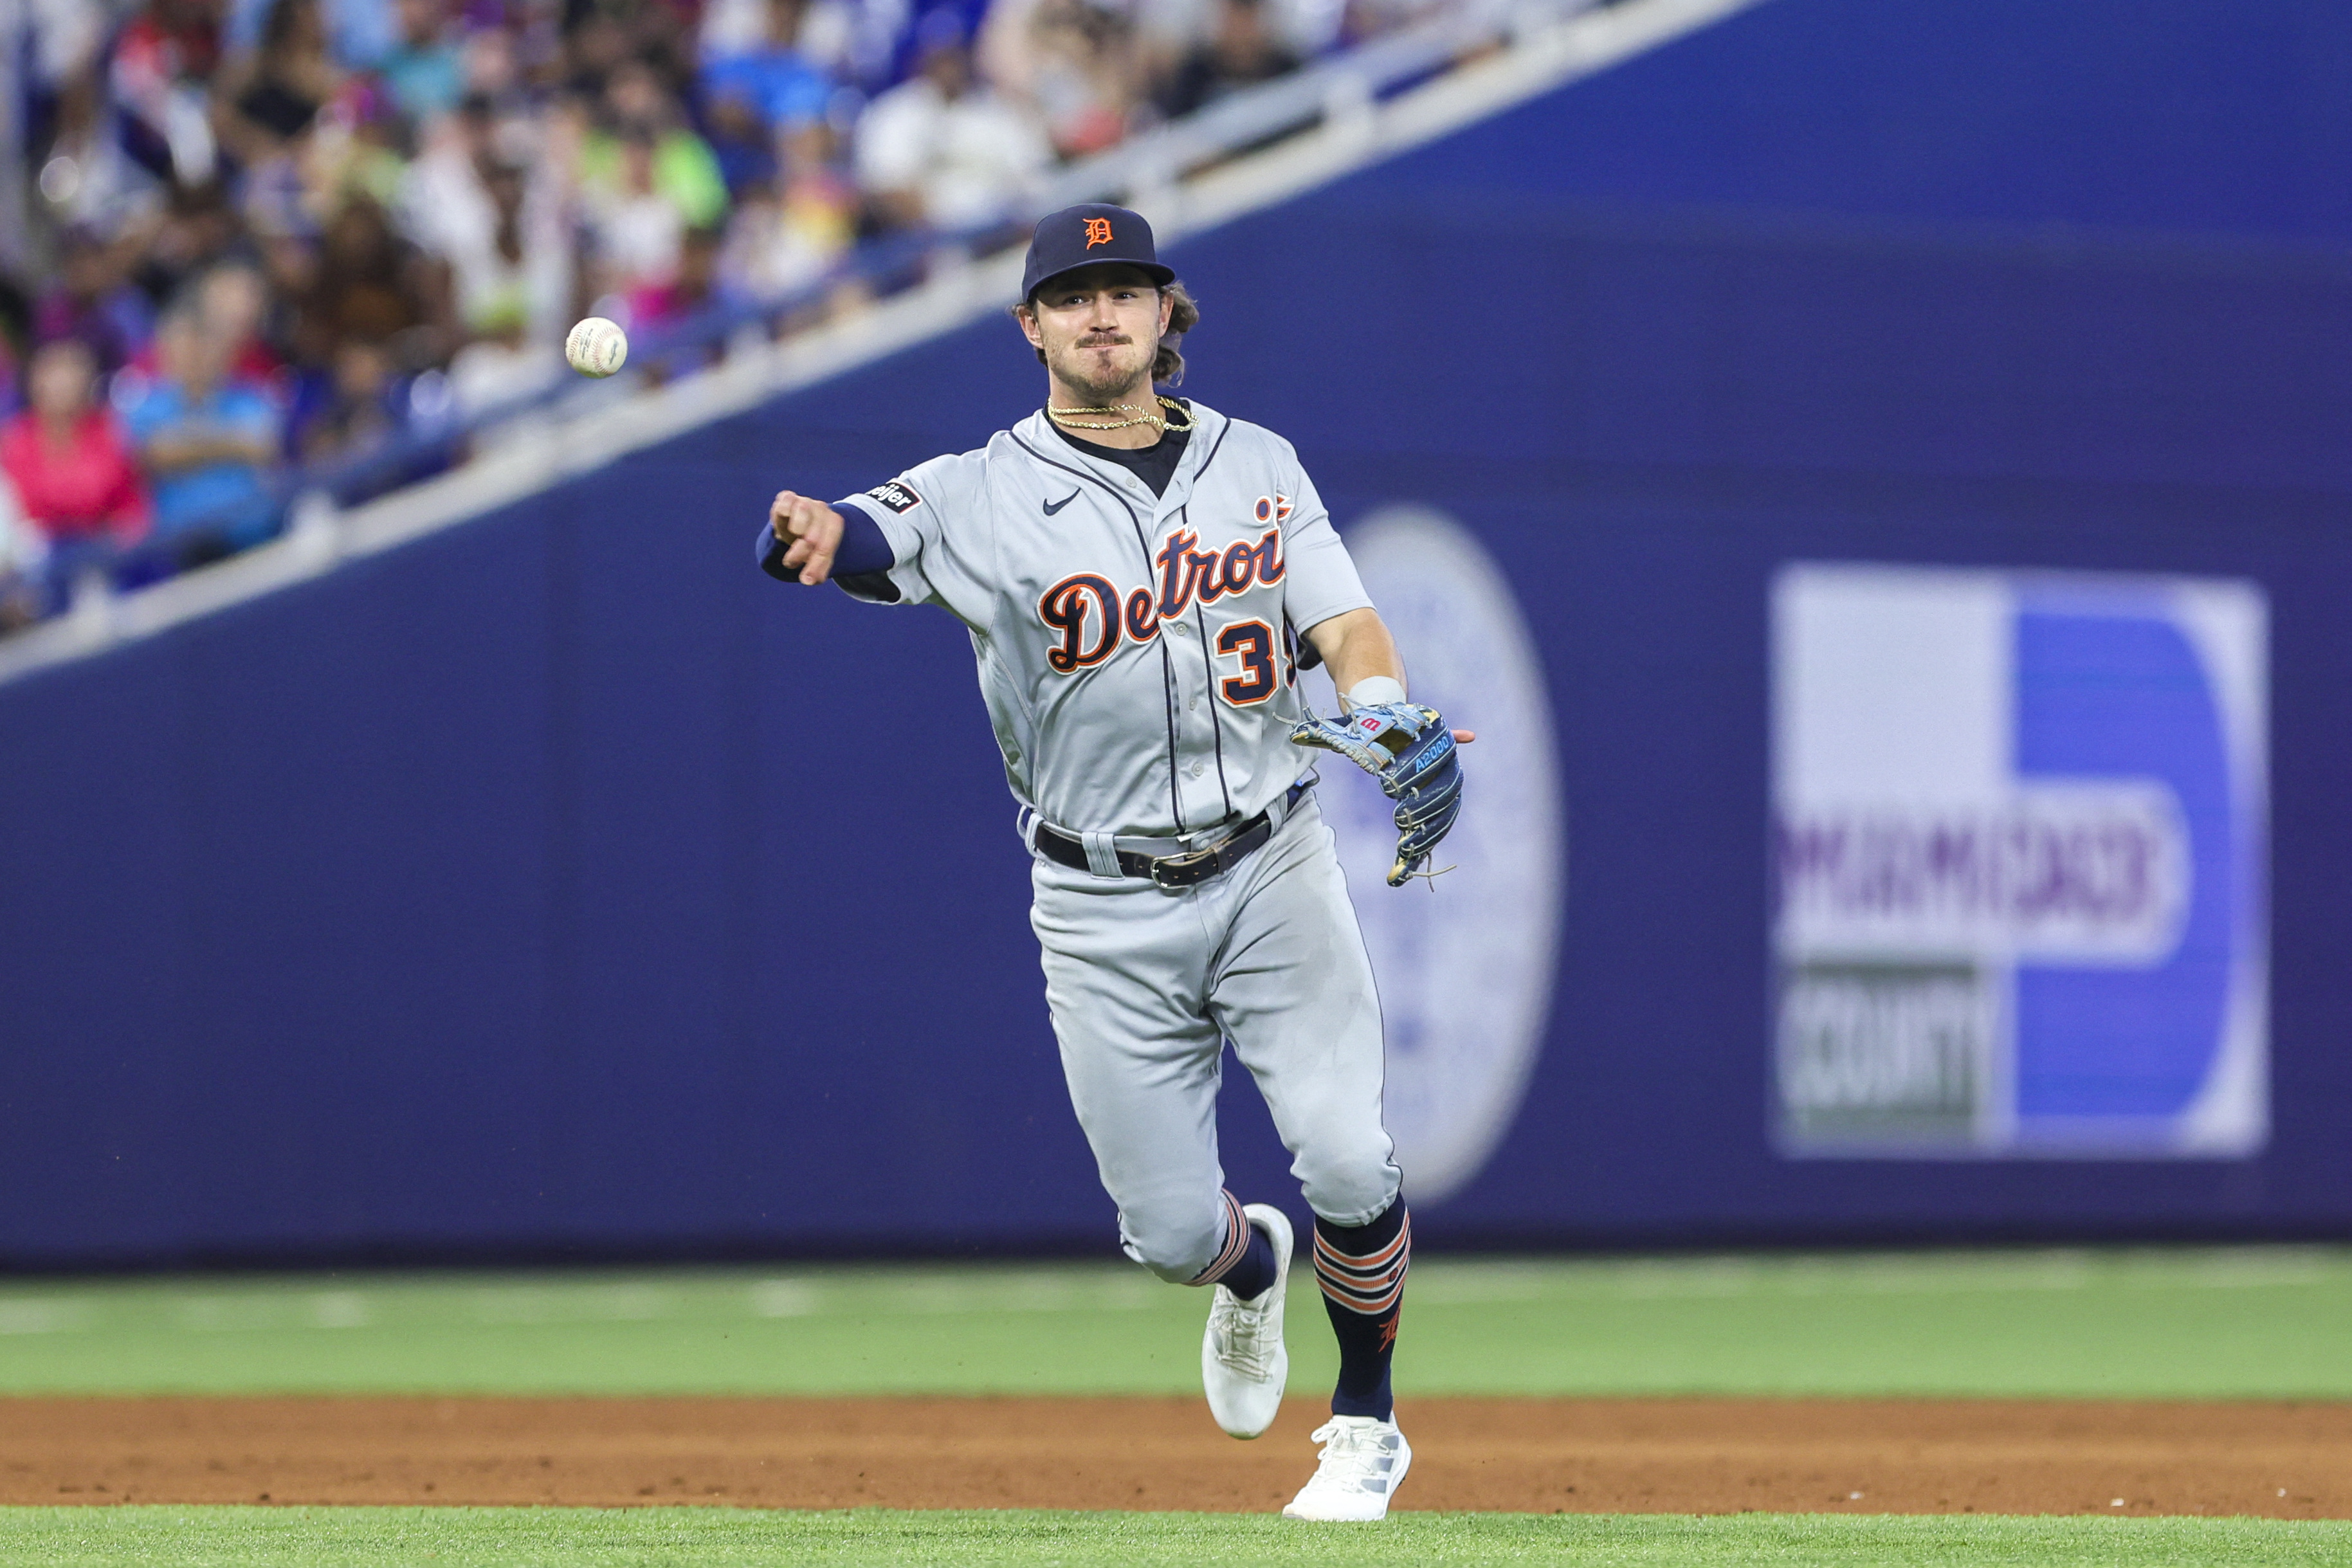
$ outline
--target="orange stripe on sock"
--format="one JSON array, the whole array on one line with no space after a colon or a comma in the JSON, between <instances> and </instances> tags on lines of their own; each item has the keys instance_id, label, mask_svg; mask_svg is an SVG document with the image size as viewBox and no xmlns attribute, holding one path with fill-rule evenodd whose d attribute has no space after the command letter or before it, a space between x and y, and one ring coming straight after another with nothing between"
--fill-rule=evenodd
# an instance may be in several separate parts
<instances>
[{"instance_id":1,"label":"orange stripe on sock","mask_svg":"<svg viewBox=\"0 0 2352 1568\"><path fill-rule=\"evenodd\" d=\"M1382 1268L1398 1256L1409 1250L1411 1224L1409 1215L1400 1226L1399 1234L1388 1244L1375 1253L1358 1255L1340 1252L1318 1228L1316 1242L1318 1259L1328 1256L1338 1266L1356 1270Z\"/></svg>"},{"instance_id":2,"label":"orange stripe on sock","mask_svg":"<svg viewBox=\"0 0 2352 1568\"><path fill-rule=\"evenodd\" d=\"M1380 1316L1400 1301L1410 1264L1411 1221L1407 1215L1391 1242L1375 1253L1359 1257L1339 1251L1318 1230L1315 1263L1318 1284L1327 1299L1349 1310L1368 1316Z\"/></svg>"},{"instance_id":3,"label":"orange stripe on sock","mask_svg":"<svg viewBox=\"0 0 2352 1568\"><path fill-rule=\"evenodd\" d=\"M1220 1190L1226 1212L1225 1236L1219 1253L1210 1265L1187 1283L1195 1287L1212 1284L1231 1271L1246 1256L1250 1244L1251 1227L1238 1200L1228 1191Z\"/></svg>"}]
</instances>

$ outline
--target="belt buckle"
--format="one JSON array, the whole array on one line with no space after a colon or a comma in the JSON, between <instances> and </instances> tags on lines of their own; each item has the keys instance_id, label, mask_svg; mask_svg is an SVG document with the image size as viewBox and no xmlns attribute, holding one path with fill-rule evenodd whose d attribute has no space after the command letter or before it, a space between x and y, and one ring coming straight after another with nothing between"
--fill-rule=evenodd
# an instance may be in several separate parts
<instances>
[{"instance_id":1,"label":"belt buckle","mask_svg":"<svg viewBox=\"0 0 2352 1568\"><path fill-rule=\"evenodd\" d=\"M1150 881L1164 890L1178 890L1192 884L1190 880L1171 880L1168 875L1163 875L1163 868L1189 870L1205 857L1215 854L1213 850L1194 851L1183 855L1155 858L1150 863Z\"/></svg>"},{"instance_id":2,"label":"belt buckle","mask_svg":"<svg viewBox=\"0 0 2352 1568\"><path fill-rule=\"evenodd\" d=\"M1161 874L1161 867L1171 867L1188 871L1204 863L1213 866L1213 875L1220 875L1230 869L1239 858L1228 858L1229 851L1255 826L1259 825L1265 816L1262 812L1259 816L1211 845L1179 855L1157 858L1150 862L1151 880L1164 889L1173 890L1192 885L1193 879L1181 882L1167 880Z\"/></svg>"}]
</instances>

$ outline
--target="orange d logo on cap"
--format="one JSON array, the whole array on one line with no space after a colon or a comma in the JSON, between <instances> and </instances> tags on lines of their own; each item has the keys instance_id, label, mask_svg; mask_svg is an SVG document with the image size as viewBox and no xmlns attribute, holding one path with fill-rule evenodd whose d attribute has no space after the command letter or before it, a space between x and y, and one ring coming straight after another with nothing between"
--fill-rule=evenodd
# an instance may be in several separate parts
<instances>
[{"instance_id":1,"label":"orange d logo on cap","mask_svg":"<svg viewBox=\"0 0 2352 1568\"><path fill-rule=\"evenodd\" d=\"M1046 215L1036 221L1024 269L1023 299L1033 300L1038 289L1050 279L1083 268L1118 262L1139 268L1156 287L1164 288L1174 279L1175 272L1157 258L1150 223L1138 212L1104 203L1084 203Z\"/></svg>"}]
</instances>

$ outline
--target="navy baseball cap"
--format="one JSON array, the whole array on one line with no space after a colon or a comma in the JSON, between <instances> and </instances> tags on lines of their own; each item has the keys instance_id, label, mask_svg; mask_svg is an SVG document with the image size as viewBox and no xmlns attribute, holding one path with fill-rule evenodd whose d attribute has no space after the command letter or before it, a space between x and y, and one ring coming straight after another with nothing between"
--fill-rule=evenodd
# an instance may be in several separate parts
<instances>
[{"instance_id":1,"label":"navy baseball cap","mask_svg":"<svg viewBox=\"0 0 2352 1568\"><path fill-rule=\"evenodd\" d=\"M1031 300L1040 286L1063 273L1098 263L1122 263L1138 267L1161 287L1174 280L1174 270L1157 261L1152 228L1139 213L1108 204L1080 204L1046 216L1038 222L1026 258L1022 299Z\"/></svg>"}]
</instances>

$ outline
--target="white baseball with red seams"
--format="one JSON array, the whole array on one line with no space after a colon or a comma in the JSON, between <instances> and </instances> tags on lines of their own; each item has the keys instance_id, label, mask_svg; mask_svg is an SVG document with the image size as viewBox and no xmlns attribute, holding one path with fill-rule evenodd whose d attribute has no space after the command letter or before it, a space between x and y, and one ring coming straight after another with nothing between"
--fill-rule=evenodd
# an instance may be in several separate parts
<instances>
[{"instance_id":1,"label":"white baseball with red seams","mask_svg":"<svg viewBox=\"0 0 2352 1568\"><path fill-rule=\"evenodd\" d=\"M576 323L568 335L565 346L566 357L572 368L584 375L600 378L608 376L620 370L627 358L628 343L625 332L617 323L602 317L589 317Z\"/></svg>"}]
</instances>

